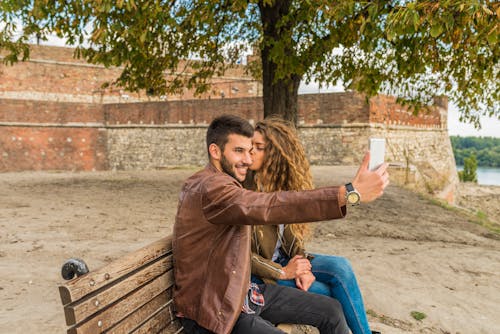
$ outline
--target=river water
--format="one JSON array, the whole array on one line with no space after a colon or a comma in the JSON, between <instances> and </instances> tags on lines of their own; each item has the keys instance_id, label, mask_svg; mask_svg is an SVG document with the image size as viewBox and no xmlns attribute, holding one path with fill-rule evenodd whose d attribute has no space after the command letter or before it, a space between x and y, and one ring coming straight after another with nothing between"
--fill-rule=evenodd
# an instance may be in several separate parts
<instances>
[{"instance_id":1,"label":"river water","mask_svg":"<svg viewBox=\"0 0 500 334\"><path fill-rule=\"evenodd\" d=\"M478 184L483 185L496 185L500 186L500 168L486 167L477 167L477 172ZM457 170L463 170L463 166L457 166Z\"/></svg>"}]
</instances>

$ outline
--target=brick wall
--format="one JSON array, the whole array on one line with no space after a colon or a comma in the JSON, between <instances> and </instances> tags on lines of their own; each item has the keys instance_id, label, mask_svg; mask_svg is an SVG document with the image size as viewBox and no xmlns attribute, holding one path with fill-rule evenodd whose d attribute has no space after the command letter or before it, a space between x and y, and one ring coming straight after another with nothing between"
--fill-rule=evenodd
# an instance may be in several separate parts
<instances>
[{"instance_id":1,"label":"brick wall","mask_svg":"<svg viewBox=\"0 0 500 334\"><path fill-rule=\"evenodd\" d=\"M101 128L61 127L20 126L2 126L0 130L0 171L48 170L69 170L74 171L89 170L105 170L109 167L106 148L106 131Z\"/></svg>"},{"instance_id":2,"label":"brick wall","mask_svg":"<svg viewBox=\"0 0 500 334\"><path fill-rule=\"evenodd\" d=\"M173 100L210 99L253 97L262 95L262 84L246 74L242 65L227 70L224 76L213 78L211 91L199 97L194 97L194 91L185 89L181 94L173 94L162 97L151 97L144 92L132 93L115 86L104 89L102 85L106 82L112 83L120 76L122 69L115 67L107 68L101 65L95 65L73 58L74 49L70 48L31 45L30 60L18 63L13 66L6 66L0 62L0 98L45 100L56 101L96 103L127 103L145 101ZM179 68L186 68L185 62L181 62ZM190 73L189 65L187 67L185 75Z\"/></svg>"},{"instance_id":3,"label":"brick wall","mask_svg":"<svg viewBox=\"0 0 500 334\"><path fill-rule=\"evenodd\" d=\"M108 125L126 124L148 124L152 125L173 124L189 124L208 125L213 118L224 113L228 113L235 114L250 120L255 120L263 118L263 106L261 98L240 98L238 99L198 100L144 103L134 104L109 104L105 105L106 119Z\"/></svg>"},{"instance_id":4,"label":"brick wall","mask_svg":"<svg viewBox=\"0 0 500 334\"><path fill-rule=\"evenodd\" d=\"M142 93L135 94L118 90L102 90L102 82L113 80L119 75L120 69L91 65L72 58L73 49L46 47L33 47L30 61L10 67L0 64L0 171L47 170L104 170L151 169L182 165L202 165L206 163L205 135L206 127L213 118L224 113L238 114L254 123L263 117L261 84L244 75L240 67L227 72L225 77L215 78L215 86L205 99L192 99L192 92L187 91L181 96L168 96L169 101L156 101ZM367 149L368 137L382 136L387 139L387 160L397 165L402 172L400 183L412 182L414 186L450 199L457 181L454 160L447 131L447 98L438 98L429 112L416 116L387 96L378 96L367 101L363 95L345 91L344 93L300 95L298 102L299 133L312 164L359 164L363 153Z\"/></svg>"},{"instance_id":5,"label":"brick wall","mask_svg":"<svg viewBox=\"0 0 500 334\"><path fill-rule=\"evenodd\" d=\"M79 123L83 124L92 123L97 123L104 125L105 121L104 114L104 105L100 104L62 102L34 100L0 99L0 122L12 122L27 123L35 125L42 124L64 124Z\"/></svg>"},{"instance_id":6,"label":"brick wall","mask_svg":"<svg viewBox=\"0 0 500 334\"><path fill-rule=\"evenodd\" d=\"M151 168L179 164L200 164L199 156L205 156L204 147L195 143L204 142L204 129L213 118L224 113L236 114L253 122L263 118L261 97L235 99L203 100L115 104L109 104L0 99L0 128L2 132L1 148L3 156L1 171L44 169L94 170L110 168L122 169ZM419 131L425 134L445 133L446 109L437 106L431 115L414 116L395 104L393 99L386 97L378 97L367 103L363 97L354 93L303 95L299 97L299 109L301 133L313 164L357 164L360 160L358 152L365 150L368 137L374 134L376 129L386 129L388 133L380 133L386 137L394 130L403 133L412 133ZM394 149L394 161L402 161L404 147L400 145ZM421 142L421 137L398 135L398 142L403 140ZM429 145L413 145L419 153L414 156L417 160ZM380 115L387 115L386 109L392 111L388 114L402 116L397 122ZM152 157L140 159L149 155L140 150L156 152L157 146L164 147ZM92 161L86 152L90 149L97 149ZM75 131L80 139L72 140L71 131ZM440 152L451 154L451 149L438 148ZM36 160L42 158L40 151L45 151L42 164ZM78 162L79 156L85 157L85 161ZM188 147L202 147L198 151ZM20 164L17 160L22 158L24 162Z\"/></svg>"},{"instance_id":7,"label":"brick wall","mask_svg":"<svg viewBox=\"0 0 500 334\"><path fill-rule=\"evenodd\" d=\"M435 98L435 104L436 108L431 108L428 110L421 110L418 116L413 115L413 113L406 108L397 103L394 97L380 95L370 99L369 118L369 123L375 123L397 125L409 125L414 127L437 128L446 127L447 115L446 117L447 107L447 98Z\"/></svg>"}]
</instances>

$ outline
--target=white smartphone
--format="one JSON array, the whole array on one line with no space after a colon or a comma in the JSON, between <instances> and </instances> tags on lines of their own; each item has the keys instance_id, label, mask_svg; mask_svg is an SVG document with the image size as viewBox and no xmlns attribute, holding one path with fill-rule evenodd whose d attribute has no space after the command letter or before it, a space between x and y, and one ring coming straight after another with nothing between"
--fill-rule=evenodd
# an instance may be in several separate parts
<instances>
[{"instance_id":1,"label":"white smartphone","mask_svg":"<svg viewBox=\"0 0 500 334\"><path fill-rule=\"evenodd\" d=\"M370 158L369 165L369 170L373 171L373 170L377 169L380 165L384 163L385 153L385 139L383 138L370 138L369 141Z\"/></svg>"}]
</instances>

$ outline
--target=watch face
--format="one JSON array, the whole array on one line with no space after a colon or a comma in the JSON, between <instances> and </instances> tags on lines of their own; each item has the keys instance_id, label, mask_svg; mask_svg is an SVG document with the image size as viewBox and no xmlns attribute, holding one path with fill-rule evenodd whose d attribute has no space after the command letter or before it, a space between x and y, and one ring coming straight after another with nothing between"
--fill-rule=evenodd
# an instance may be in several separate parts
<instances>
[{"instance_id":1,"label":"watch face","mask_svg":"<svg viewBox=\"0 0 500 334\"><path fill-rule=\"evenodd\" d=\"M358 202L359 200L359 195L357 193L353 192L351 193L349 193L347 197L347 201L352 204L354 204Z\"/></svg>"}]
</instances>

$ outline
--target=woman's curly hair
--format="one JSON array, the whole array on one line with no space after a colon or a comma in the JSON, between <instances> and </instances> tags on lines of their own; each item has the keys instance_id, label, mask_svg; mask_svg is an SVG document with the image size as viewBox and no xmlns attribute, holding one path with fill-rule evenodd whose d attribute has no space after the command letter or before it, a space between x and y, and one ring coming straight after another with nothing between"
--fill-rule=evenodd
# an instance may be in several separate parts
<instances>
[{"instance_id":1,"label":"woman's curly hair","mask_svg":"<svg viewBox=\"0 0 500 334\"><path fill-rule=\"evenodd\" d=\"M265 158L261 167L255 174L255 185L257 190L262 192L285 191L292 191L309 190L314 188L312 176L310 170L310 166L306 156L305 151L298 137L295 127L290 123L276 117L271 117L257 123L254 129L263 136L266 141L265 152ZM293 224L291 227L293 232L299 237L303 239L308 237L310 233L309 224Z\"/></svg>"}]
</instances>

